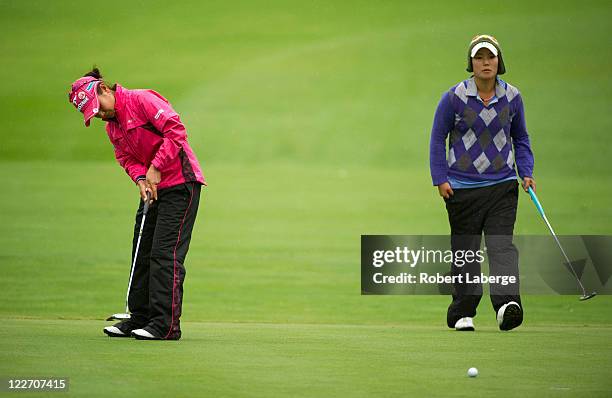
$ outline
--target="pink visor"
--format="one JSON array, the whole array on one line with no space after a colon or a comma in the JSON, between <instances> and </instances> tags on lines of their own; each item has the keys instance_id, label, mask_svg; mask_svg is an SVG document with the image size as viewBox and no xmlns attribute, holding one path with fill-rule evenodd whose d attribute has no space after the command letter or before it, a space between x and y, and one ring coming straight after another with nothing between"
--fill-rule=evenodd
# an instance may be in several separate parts
<instances>
[{"instance_id":1,"label":"pink visor","mask_svg":"<svg viewBox=\"0 0 612 398\"><path fill-rule=\"evenodd\" d=\"M90 120L99 112L99 103L97 95L97 87L100 82L100 80L90 76L84 77L77 80L72 84L68 99L84 116L84 121L86 126L90 126Z\"/></svg>"}]
</instances>

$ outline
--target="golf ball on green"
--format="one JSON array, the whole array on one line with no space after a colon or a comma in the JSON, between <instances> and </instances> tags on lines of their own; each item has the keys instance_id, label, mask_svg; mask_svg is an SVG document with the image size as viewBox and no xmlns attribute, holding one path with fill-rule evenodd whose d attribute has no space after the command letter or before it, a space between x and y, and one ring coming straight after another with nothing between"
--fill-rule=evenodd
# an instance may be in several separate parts
<instances>
[{"instance_id":1,"label":"golf ball on green","mask_svg":"<svg viewBox=\"0 0 612 398\"><path fill-rule=\"evenodd\" d=\"M478 374L478 369L474 367L472 367L468 369L467 374L470 377L476 377Z\"/></svg>"}]
</instances>

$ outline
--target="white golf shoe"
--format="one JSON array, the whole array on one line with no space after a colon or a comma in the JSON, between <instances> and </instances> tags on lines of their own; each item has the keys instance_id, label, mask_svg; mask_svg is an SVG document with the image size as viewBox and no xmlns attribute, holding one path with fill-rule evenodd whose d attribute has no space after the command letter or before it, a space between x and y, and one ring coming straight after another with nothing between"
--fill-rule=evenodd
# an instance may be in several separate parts
<instances>
[{"instance_id":1,"label":"white golf shoe","mask_svg":"<svg viewBox=\"0 0 612 398\"><path fill-rule=\"evenodd\" d=\"M458 320L455 324L455 329L458 331L474 331L473 318L469 317L463 317Z\"/></svg>"},{"instance_id":2,"label":"white golf shoe","mask_svg":"<svg viewBox=\"0 0 612 398\"><path fill-rule=\"evenodd\" d=\"M130 335L123 332L122 330L115 326L108 326L103 329L104 333L110 337L130 337Z\"/></svg>"},{"instance_id":3,"label":"white golf shoe","mask_svg":"<svg viewBox=\"0 0 612 398\"><path fill-rule=\"evenodd\" d=\"M145 329L136 329L131 332L132 336L139 340L160 340L160 338L154 335Z\"/></svg>"},{"instance_id":4,"label":"white golf shoe","mask_svg":"<svg viewBox=\"0 0 612 398\"><path fill-rule=\"evenodd\" d=\"M103 332L110 337L131 337L131 331L138 328L142 327L142 324L134 322L132 319L127 319L110 326L108 326L103 329Z\"/></svg>"},{"instance_id":5,"label":"white golf shoe","mask_svg":"<svg viewBox=\"0 0 612 398\"><path fill-rule=\"evenodd\" d=\"M517 327L522 323L523 317L523 312L520 306L517 302L512 301L507 303L500 307L497 313L497 320L499 328L503 331L507 331L513 329Z\"/></svg>"}]
</instances>

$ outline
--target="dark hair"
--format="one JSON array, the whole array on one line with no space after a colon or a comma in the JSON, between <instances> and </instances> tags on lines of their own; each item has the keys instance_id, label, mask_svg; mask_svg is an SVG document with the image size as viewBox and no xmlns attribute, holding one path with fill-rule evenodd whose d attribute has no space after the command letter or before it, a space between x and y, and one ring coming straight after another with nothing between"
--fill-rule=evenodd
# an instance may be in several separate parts
<instances>
[{"instance_id":1,"label":"dark hair","mask_svg":"<svg viewBox=\"0 0 612 398\"><path fill-rule=\"evenodd\" d=\"M104 82L106 86L110 88L112 91L116 91L116 83L111 86L106 82L103 79L103 77L99 69L95 64L92 68L92 70L82 76L85 77L93 77ZM97 87L97 93L102 95L102 91L99 85Z\"/></svg>"}]
</instances>

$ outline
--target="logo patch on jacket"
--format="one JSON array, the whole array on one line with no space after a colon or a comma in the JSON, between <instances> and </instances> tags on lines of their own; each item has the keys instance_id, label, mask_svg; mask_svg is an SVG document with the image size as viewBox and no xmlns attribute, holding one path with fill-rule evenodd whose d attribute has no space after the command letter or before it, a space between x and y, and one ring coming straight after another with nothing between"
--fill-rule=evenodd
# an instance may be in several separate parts
<instances>
[{"instance_id":1,"label":"logo patch on jacket","mask_svg":"<svg viewBox=\"0 0 612 398\"><path fill-rule=\"evenodd\" d=\"M154 119L157 119L155 120L159 119L160 115L165 111L163 109L159 109L155 116L154 115Z\"/></svg>"}]
</instances>

